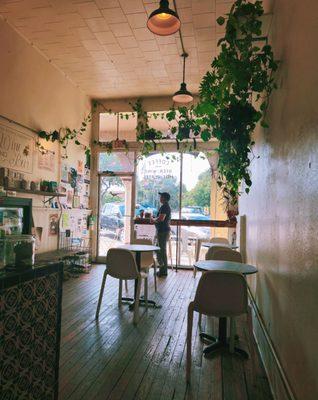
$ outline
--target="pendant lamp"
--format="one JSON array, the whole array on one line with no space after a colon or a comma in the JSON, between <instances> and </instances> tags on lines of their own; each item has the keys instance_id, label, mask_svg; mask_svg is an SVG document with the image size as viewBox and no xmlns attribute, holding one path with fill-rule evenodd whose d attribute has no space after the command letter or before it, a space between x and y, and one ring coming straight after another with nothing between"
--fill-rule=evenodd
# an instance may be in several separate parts
<instances>
[{"instance_id":1,"label":"pendant lamp","mask_svg":"<svg viewBox=\"0 0 318 400\"><path fill-rule=\"evenodd\" d=\"M169 0L161 0L160 3L159 8L152 12L149 17L147 22L147 26L149 30L155 34L162 36L166 36L171 35L177 32L180 28L181 23L178 14L173 10L169 8Z\"/></svg>"},{"instance_id":2,"label":"pendant lamp","mask_svg":"<svg viewBox=\"0 0 318 400\"><path fill-rule=\"evenodd\" d=\"M121 149L126 148L127 144L126 140L120 140L119 137L119 113L117 113L117 122L116 135L116 139L112 141L112 148L115 149Z\"/></svg>"},{"instance_id":3,"label":"pendant lamp","mask_svg":"<svg viewBox=\"0 0 318 400\"><path fill-rule=\"evenodd\" d=\"M183 57L183 80L180 86L180 88L173 96L173 101L177 103L188 103L192 101L193 101L193 97L191 93L191 92L188 91L187 88L185 81L185 61L188 56L188 54L187 53L183 53L181 56Z\"/></svg>"}]
</instances>

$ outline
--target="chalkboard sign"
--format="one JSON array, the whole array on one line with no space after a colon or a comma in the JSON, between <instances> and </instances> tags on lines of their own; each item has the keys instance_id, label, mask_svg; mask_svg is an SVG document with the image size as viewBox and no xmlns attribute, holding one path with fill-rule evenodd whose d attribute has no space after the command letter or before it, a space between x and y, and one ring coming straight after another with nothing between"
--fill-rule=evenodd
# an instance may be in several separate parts
<instances>
[{"instance_id":1,"label":"chalkboard sign","mask_svg":"<svg viewBox=\"0 0 318 400\"><path fill-rule=\"evenodd\" d=\"M0 123L0 163L1 167L4 167L24 173L32 173L33 171L34 139L30 136L19 131L13 127Z\"/></svg>"}]
</instances>

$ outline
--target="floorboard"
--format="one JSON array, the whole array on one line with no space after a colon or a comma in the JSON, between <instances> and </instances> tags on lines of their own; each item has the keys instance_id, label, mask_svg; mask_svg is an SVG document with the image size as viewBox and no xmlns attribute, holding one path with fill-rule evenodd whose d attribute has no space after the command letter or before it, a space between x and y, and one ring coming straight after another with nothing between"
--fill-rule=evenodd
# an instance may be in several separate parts
<instances>
[{"instance_id":1,"label":"floorboard","mask_svg":"<svg viewBox=\"0 0 318 400\"><path fill-rule=\"evenodd\" d=\"M98 324L94 318L104 266L96 265L88 275L81 275L64 283L63 294L59 395L59 400L79 400L83 399L96 400L211 400L272 400L268 382L254 342L249 334L243 318L238 321L237 327L241 342L240 346L248 350L250 357L247 362L225 354L211 359L203 358L202 351L204 346L199 337L198 316L195 314L193 330L193 359L191 385L187 386L185 382L185 346L187 322L187 309L189 302L193 298L200 276L194 279L191 271L169 271L169 276L164 279L158 279L158 292L154 293L153 275L151 271L149 294L163 308L140 309L140 320L137 327L132 324L132 314L124 303L120 308L117 303L118 287L118 280L107 277L105 292ZM204 330L217 335L217 320L213 318L203 318L202 326ZM129 295L133 293L133 282L129 282Z\"/></svg>"}]
</instances>

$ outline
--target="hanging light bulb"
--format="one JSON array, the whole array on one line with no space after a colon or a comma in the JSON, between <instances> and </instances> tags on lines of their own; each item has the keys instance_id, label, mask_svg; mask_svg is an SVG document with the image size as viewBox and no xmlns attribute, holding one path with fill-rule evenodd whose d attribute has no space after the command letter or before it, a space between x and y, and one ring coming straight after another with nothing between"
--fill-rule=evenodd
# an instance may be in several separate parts
<instances>
[{"instance_id":1,"label":"hanging light bulb","mask_svg":"<svg viewBox=\"0 0 318 400\"><path fill-rule=\"evenodd\" d=\"M192 101L193 101L193 97L191 93L191 92L188 91L187 88L185 81L185 61L188 56L188 54L187 53L183 53L181 56L183 57L183 80L180 86L180 88L173 96L173 101L177 103L188 103Z\"/></svg>"},{"instance_id":2,"label":"hanging light bulb","mask_svg":"<svg viewBox=\"0 0 318 400\"><path fill-rule=\"evenodd\" d=\"M173 10L169 8L169 0L161 0L160 3L159 8L152 12L149 17L147 22L147 26L149 30L155 34L162 36L166 36L171 35L177 32L180 28L181 23L178 14Z\"/></svg>"}]
</instances>

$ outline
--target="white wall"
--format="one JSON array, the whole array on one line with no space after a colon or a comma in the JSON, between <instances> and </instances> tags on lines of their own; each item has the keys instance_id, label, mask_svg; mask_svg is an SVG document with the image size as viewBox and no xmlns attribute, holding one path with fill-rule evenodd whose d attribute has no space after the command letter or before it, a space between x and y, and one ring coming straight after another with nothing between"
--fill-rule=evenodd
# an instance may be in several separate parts
<instances>
[{"instance_id":1,"label":"white wall","mask_svg":"<svg viewBox=\"0 0 318 400\"><path fill-rule=\"evenodd\" d=\"M73 129L80 127L81 121L90 111L90 101L80 90L59 71L52 66L49 62L8 24L0 18L0 85L1 89L0 104L0 115L22 124L34 130L52 130L67 126ZM34 207L34 216L35 224L43 226L43 240L41 251L54 249L57 245L57 237L48 235L48 216L57 210L44 209L41 196L32 196ZM33 174L26 174L26 179L33 180L43 179L56 181L60 180L61 150L57 144L45 143L45 147L55 152L54 171L52 172L38 168L38 150L33 151ZM76 167L78 158L84 160L84 149L74 145L69 145L68 152L69 158L67 163ZM24 129L12 123L11 124L0 118L0 124L11 127L28 135L36 140L37 136L28 129ZM90 141L91 133L90 128L82 139L82 143L87 145Z\"/></svg>"},{"instance_id":2,"label":"white wall","mask_svg":"<svg viewBox=\"0 0 318 400\"><path fill-rule=\"evenodd\" d=\"M280 0L275 3L272 36L276 57L282 61L277 77L279 88L272 96L269 117L270 130L259 130L255 136L256 144L255 153L261 157L252 163L252 178L253 184L250 194L242 198L240 204L240 215L246 215L246 225L247 261L258 266L259 273L249 280L267 330L295 397L299 400L314 400L318 398L318 349L317 345L318 329L317 309L318 303L318 149L318 4L317 0ZM269 362L268 370L272 377L276 367ZM278 398L284 397L277 391Z\"/></svg>"}]
</instances>

